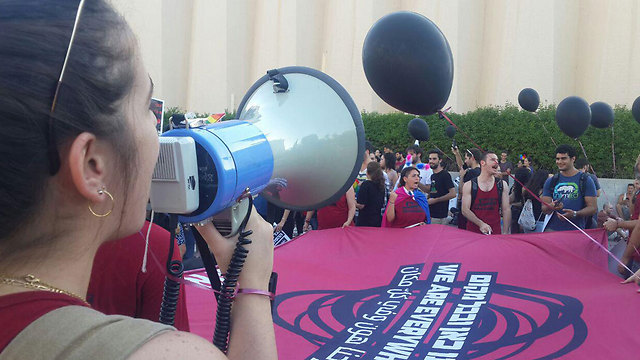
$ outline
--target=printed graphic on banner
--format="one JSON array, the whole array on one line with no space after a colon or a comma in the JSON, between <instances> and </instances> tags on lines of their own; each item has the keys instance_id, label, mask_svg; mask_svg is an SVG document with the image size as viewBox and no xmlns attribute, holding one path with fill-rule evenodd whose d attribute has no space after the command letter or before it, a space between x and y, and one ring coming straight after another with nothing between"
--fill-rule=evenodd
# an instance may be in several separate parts
<instances>
[{"instance_id":1,"label":"printed graphic on banner","mask_svg":"<svg viewBox=\"0 0 640 360\"><path fill-rule=\"evenodd\" d=\"M278 246L283 244L291 240L288 236L284 231L280 230L281 231L275 231L273 235L274 239L274 246Z\"/></svg>"},{"instance_id":2,"label":"printed graphic on banner","mask_svg":"<svg viewBox=\"0 0 640 360\"><path fill-rule=\"evenodd\" d=\"M582 345L587 337L587 327L581 316L583 307L580 301L572 297L499 283L497 272L467 272L463 281L458 280L461 263L434 263L424 280L422 264L401 266L388 285L375 288L350 291L300 291L282 294L276 298L274 320L276 324L300 336L319 348L306 359L314 360L386 359L444 359L507 358L516 355L527 359L527 352L546 353L545 359L561 357ZM289 306L306 309L293 318L284 319L280 314Z\"/></svg>"}]
</instances>

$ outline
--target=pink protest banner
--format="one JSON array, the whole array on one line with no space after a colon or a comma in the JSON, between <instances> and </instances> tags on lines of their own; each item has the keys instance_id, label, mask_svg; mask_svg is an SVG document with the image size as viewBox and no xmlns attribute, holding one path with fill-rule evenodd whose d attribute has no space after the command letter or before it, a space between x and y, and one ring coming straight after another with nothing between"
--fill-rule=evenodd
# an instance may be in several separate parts
<instances>
[{"instance_id":1,"label":"pink protest banner","mask_svg":"<svg viewBox=\"0 0 640 360\"><path fill-rule=\"evenodd\" d=\"M438 225L428 225L409 229L354 228L313 231L275 249L274 269L279 275L277 296L274 305L274 319L279 357L283 359L522 359L554 358L573 359L635 358L640 346L640 339L636 334L640 320L640 298L634 285L619 285L620 279L608 272L606 254L580 232L487 236ZM215 301L212 292L188 285L187 299L191 331L210 340L213 332ZM605 231L597 230L588 233L606 246ZM191 274L187 278L193 279L203 275Z\"/></svg>"}]
</instances>

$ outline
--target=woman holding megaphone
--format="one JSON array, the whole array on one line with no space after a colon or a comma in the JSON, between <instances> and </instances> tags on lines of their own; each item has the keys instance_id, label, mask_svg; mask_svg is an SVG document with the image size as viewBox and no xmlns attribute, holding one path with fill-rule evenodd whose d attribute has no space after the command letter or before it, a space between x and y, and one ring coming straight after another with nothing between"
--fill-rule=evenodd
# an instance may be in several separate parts
<instances>
[{"instance_id":1,"label":"woman holding megaphone","mask_svg":"<svg viewBox=\"0 0 640 360\"><path fill-rule=\"evenodd\" d=\"M103 0L6 0L0 6L0 153L4 154L0 167L0 258L0 317L4 326L0 341L0 358L120 358L141 359L167 357L198 359L256 359L277 358L267 285L272 268L272 229L254 211L246 228L253 231L249 254L239 281L244 290L234 298L231 341L226 356L204 339L151 321L118 316L107 316L91 309L85 299L94 256L100 244L138 232L143 223L152 174L159 149L155 118L149 109L153 85L140 58L140 51L129 25ZM234 243L222 237L210 224L199 229L221 264L228 263Z\"/></svg>"}]
</instances>

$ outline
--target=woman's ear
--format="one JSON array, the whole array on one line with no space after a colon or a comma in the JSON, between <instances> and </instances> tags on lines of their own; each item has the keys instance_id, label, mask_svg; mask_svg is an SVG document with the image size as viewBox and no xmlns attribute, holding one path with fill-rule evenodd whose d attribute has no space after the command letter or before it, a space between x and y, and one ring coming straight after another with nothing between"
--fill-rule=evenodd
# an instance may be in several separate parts
<instances>
[{"instance_id":1,"label":"woman's ear","mask_svg":"<svg viewBox=\"0 0 640 360\"><path fill-rule=\"evenodd\" d=\"M108 155L107 148L91 133L84 132L78 135L71 144L68 153L67 159L69 166L71 181L80 195L87 199L90 203L99 203L105 199L98 191L106 187L106 166L108 162Z\"/></svg>"}]
</instances>

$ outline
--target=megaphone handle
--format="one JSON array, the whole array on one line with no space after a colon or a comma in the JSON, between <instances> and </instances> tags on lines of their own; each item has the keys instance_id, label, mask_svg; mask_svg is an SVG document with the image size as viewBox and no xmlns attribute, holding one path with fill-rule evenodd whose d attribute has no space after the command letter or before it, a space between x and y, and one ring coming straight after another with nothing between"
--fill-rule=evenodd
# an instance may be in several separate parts
<instances>
[{"instance_id":1,"label":"megaphone handle","mask_svg":"<svg viewBox=\"0 0 640 360\"><path fill-rule=\"evenodd\" d=\"M230 218L231 216L231 233L228 237L234 236L239 232L242 222L249 216L252 209L251 202L248 197L243 197L239 199L235 205L231 207ZM251 197L250 193L248 196Z\"/></svg>"},{"instance_id":2,"label":"megaphone handle","mask_svg":"<svg viewBox=\"0 0 640 360\"><path fill-rule=\"evenodd\" d=\"M212 217L211 220L218 231L220 231L223 236L230 238L238 234L242 223L247 216L250 215L251 208L248 197L250 195L241 197L235 204Z\"/></svg>"}]
</instances>

